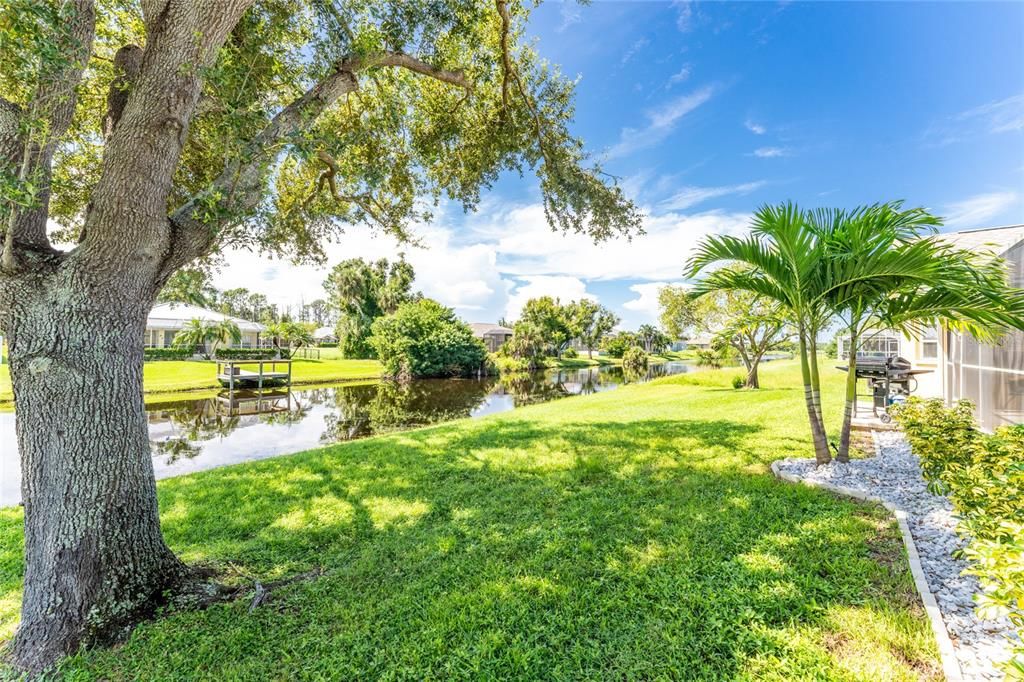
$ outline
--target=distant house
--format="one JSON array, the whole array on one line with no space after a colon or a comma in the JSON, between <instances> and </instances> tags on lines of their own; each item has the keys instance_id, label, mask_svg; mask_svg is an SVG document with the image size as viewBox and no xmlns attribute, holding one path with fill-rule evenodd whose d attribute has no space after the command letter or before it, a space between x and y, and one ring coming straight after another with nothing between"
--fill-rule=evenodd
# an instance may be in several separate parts
<instances>
[{"instance_id":1,"label":"distant house","mask_svg":"<svg viewBox=\"0 0 1024 682\"><path fill-rule=\"evenodd\" d=\"M891 330L881 330L874 333L861 344L858 354L879 357L897 355L909 359L914 368L932 370L927 374L918 376L919 385L916 394L923 397L941 397L950 404L960 399L970 399L975 405L978 422L986 431L1005 424L1024 423L1024 332L1014 332L1006 335L998 345L980 344L973 336L942 327L926 329L921 338L913 339ZM1006 227L970 230L942 235L943 239L958 248L984 253L994 253L1008 261L1010 284L1024 289L1024 224ZM838 338L839 358L848 358L849 338Z\"/></svg>"},{"instance_id":2,"label":"distant house","mask_svg":"<svg viewBox=\"0 0 1024 682\"><path fill-rule=\"evenodd\" d=\"M325 326L317 328L313 333L314 340L318 343L334 343L338 341L334 328Z\"/></svg>"},{"instance_id":3,"label":"distant house","mask_svg":"<svg viewBox=\"0 0 1024 682\"><path fill-rule=\"evenodd\" d=\"M479 338L483 341L489 352L495 352L507 341L511 339L514 333L512 329L497 324L487 323L470 323L469 325L475 337Z\"/></svg>"},{"instance_id":4,"label":"distant house","mask_svg":"<svg viewBox=\"0 0 1024 682\"><path fill-rule=\"evenodd\" d=\"M701 334L685 340L685 345L683 349L691 349L706 350L712 347L714 339L714 335L710 334ZM675 349L675 345L673 345L673 349Z\"/></svg>"},{"instance_id":5,"label":"distant house","mask_svg":"<svg viewBox=\"0 0 1024 682\"><path fill-rule=\"evenodd\" d=\"M236 324L241 332L241 340L237 347L250 348L262 345L261 335L267 330L264 325L198 306L180 303L160 303L153 307L148 317L144 337L144 346L155 348L172 346L175 335L194 318L210 322L218 322L228 319Z\"/></svg>"}]
</instances>

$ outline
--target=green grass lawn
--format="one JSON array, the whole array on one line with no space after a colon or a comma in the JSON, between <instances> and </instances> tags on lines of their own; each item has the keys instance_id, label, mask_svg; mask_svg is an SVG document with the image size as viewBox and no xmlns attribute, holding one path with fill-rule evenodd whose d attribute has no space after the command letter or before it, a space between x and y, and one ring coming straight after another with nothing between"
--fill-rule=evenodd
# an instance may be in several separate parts
<instances>
[{"instance_id":1,"label":"green grass lawn","mask_svg":"<svg viewBox=\"0 0 1024 682\"><path fill-rule=\"evenodd\" d=\"M219 387L216 377L216 363L211 361L157 361L144 363L144 389L147 395ZM296 359L293 364L293 382L302 384L373 378L380 377L381 365L375 360L355 360L341 359L336 352L317 360ZM13 401L10 378L6 364L0 367L0 403Z\"/></svg>"},{"instance_id":2,"label":"green grass lawn","mask_svg":"<svg viewBox=\"0 0 1024 682\"><path fill-rule=\"evenodd\" d=\"M896 526L882 510L773 480L767 466L774 458L811 454L795 363L774 362L764 367L760 392L727 388L732 371L697 373L539 405L478 420L466 420L163 481L158 484L164 529L170 545L187 560L221 567L228 581L251 575L266 581L320 568L323 576L276 590L269 602L249 614L247 599L202 610L170 612L140 627L117 648L83 652L65 662L61 672L72 680L431 679L626 679L911 680L940 678L936 649L914 589ZM20 589L21 557L20 509L0 509L0 638L13 632ZM826 382L825 406L837 417L841 375Z\"/></svg>"}]
</instances>

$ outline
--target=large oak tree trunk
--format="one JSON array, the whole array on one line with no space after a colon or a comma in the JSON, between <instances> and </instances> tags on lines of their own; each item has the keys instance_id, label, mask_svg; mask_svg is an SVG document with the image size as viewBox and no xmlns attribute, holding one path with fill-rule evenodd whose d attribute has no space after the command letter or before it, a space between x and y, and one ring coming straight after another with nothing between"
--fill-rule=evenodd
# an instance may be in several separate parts
<instances>
[{"instance_id":1,"label":"large oak tree trunk","mask_svg":"<svg viewBox=\"0 0 1024 682\"><path fill-rule=\"evenodd\" d=\"M142 395L142 337L152 294L139 285L145 276L126 278L131 284L117 288L112 278L100 286L83 286L72 270L62 269L46 285L19 299L8 318L10 367L16 403L16 428L23 475L22 494L25 510L25 583L21 621L11 648L15 664L29 671L41 671L86 641L106 638L150 609L165 590L183 577L184 567L164 543L160 530L146 418Z\"/></svg>"}]
</instances>

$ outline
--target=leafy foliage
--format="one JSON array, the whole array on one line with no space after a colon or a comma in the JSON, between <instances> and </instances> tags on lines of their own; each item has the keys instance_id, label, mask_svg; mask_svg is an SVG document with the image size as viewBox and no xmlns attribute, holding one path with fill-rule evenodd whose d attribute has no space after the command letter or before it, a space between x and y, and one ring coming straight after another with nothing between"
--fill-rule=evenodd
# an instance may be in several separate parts
<instances>
[{"instance_id":1,"label":"leafy foliage","mask_svg":"<svg viewBox=\"0 0 1024 682\"><path fill-rule=\"evenodd\" d=\"M157 297L158 302L171 303L183 303L206 307L216 306L219 292L211 283L210 273L202 268L192 267L180 270L171 276Z\"/></svg>"},{"instance_id":2,"label":"leafy foliage","mask_svg":"<svg viewBox=\"0 0 1024 682\"><path fill-rule=\"evenodd\" d=\"M279 322L268 326L266 333L273 338L275 346L284 357L290 357L295 350L303 346L313 345L314 341L313 332L309 323L295 322Z\"/></svg>"},{"instance_id":3,"label":"leafy foliage","mask_svg":"<svg viewBox=\"0 0 1024 682\"><path fill-rule=\"evenodd\" d=\"M543 296L526 301L524 305L517 325L526 325L542 338L548 350L559 357L568 344L581 333L581 320L578 318L576 304L572 303L564 305L557 299L549 296Z\"/></svg>"},{"instance_id":4,"label":"leafy foliage","mask_svg":"<svg viewBox=\"0 0 1024 682\"><path fill-rule=\"evenodd\" d=\"M213 353L214 359L251 359L255 360L266 359L273 359L278 357L278 350L273 348L219 348Z\"/></svg>"},{"instance_id":5,"label":"leafy foliage","mask_svg":"<svg viewBox=\"0 0 1024 682\"><path fill-rule=\"evenodd\" d=\"M344 358L372 358L374 351L369 341L372 323L377 319L393 312L402 304L420 295L412 293L412 284L415 277L414 269L401 255L398 260L392 263L385 259L370 263L361 258L344 260L333 268L324 284L330 300L330 304L339 314L336 330Z\"/></svg>"},{"instance_id":6,"label":"leafy foliage","mask_svg":"<svg viewBox=\"0 0 1024 682\"><path fill-rule=\"evenodd\" d=\"M162 348L144 348L144 361L151 361L186 360L192 356L192 348L187 348L164 347Z\"/></svg>"},{"instance_id":7,"label":"leafy foliage","mask_svg":"<svg viewBox=\"0 0 1024 682\"><path fill-rule=\"evenodd\" d=\"M632 346L626 349L622 357L623 368L627 370L636 371L642 370L647 368L649 361L648 353L638 346Z\"/></svg>"},{"instance_id":8,"label":"leafy foliage","mask_svg":"<svg viewBox=\"0 0 1024 682\"><path fill-rule=\"evenodd\" d=\"M662 331L653 325L649 324L644 324L639 327L636 334L637 339L639 343L647 353L659 353L664 351L671 343L671 339Z\"/></svg>"},{"instance_id":9,"label":"leafy foliage","mask_svg":"<svg viewBox=\"0 0 1024 682\"><path fill-rule=\"evenodd\" d=\"M624 331L619 333L605 338L601 349L609 356L613 358L622 358L629 348L640 347L640 341L636 334Z\"/></svg>"},{"instance_id":10,"label":"leafy foliage","mask_svg":"<svg viewBox=\"0 0 1024 682\"><path fill-rule=\"evenodd\" d=\"M618 317L608 309L589 299L582 299L575 304L572 314L575 319L575 325L578 329L577 338L588 348L588 356L592 356L592 350L600 345L603 340L614 328L620 321ZM569 349L562 355L567 355Z\"/></svg>"},{"instance_id":11,"label":"leafy foliage","mask_svg":"<svg viewBox=\"0 0 1024 682\"><path fill-rule=\"evenodd\" d=\"M370 342L382 364L385 375L400 378L462 376L482 370L487 358L486 348L480 340L474 337L471 329L455 315L453 311L430 299L421 299L402 304L391 314L378 318L373 322Z\"/></svg>"},{"instance_id":12,"label":"leafy foliage","mask_svg":"<svg viewBox=\"0 0 1024 682\"><path fill-rule=\"evenodd\" d=\"M241 332L237 324L228 319L217 321L210 321L194 318L186 323L184 327L174 336L173 347L185 349L203 348L203 354L206 359L210 359L211 355L215 354L218 346L223 343L238 343L241 338Z\"/></svg>"},{"instance_id":13,"label":"leafy foliage","mask_svg":"<svg viewBox=\"0 0 1024 682\"><path fill-rule=\"evenodd\" d=\"M964 553L971 565L968 571L978 576L983 592L977 599L979 618L1009 617L1020 634L1024 634L1024 425L999 427L994 434L983 433L975 425L973 403L961 400L951 408L938 399L924 401L913 397L904 404L893 407L893 414L906 433L915 454L920 458L922 470L933 492L950 496L960 519L959 531L971 540ZM1008 671L1011 677L1024 678L1024 645L1018 645Z\"/></svg>"}]
</instances>

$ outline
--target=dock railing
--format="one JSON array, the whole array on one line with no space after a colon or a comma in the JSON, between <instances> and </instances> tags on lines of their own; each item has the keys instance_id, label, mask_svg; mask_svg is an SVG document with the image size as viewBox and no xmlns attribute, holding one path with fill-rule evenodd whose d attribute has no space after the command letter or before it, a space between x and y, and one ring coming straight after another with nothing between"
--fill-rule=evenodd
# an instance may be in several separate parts
<instances>
[{"instance_id":1,"label":"dock railing","mask_svg":"<svg viewBox=\"0 0 1024 682\"><path fill-rule=\"evenodd\" d=\"M292 361L288 359L263 359L257 360L232 359L228 360L217 360L217 379L226 384L230 391L234 391L237 386L254 385L262 391L265 381L284 381L285 386L290 387L292 379ZM247 371L240 368L241 365L258 366L258 372ZM284 365L287 371L278 371L278 365Z\"/></svg>"}]
</instances>

